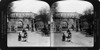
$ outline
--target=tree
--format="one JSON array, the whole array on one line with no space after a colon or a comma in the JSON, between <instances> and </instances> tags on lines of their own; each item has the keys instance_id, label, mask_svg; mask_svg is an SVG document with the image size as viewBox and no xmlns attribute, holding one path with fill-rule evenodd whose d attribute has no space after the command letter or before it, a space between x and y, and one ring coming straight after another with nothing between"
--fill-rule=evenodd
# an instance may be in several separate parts
<instances>
[{"instance_id":1,"label":"tree","mask_svg":"<svg viewBox=\"0 0 100 50\"><path fill-rule=\"evenodd\" d=\"M40 12L40 15L36 16L36 19L38 19L44 22L44 23L48 23L49 20L50 22L50 16L48 15L50 15L47 11L46 9L42 9Z\"/></svg>"},{"instance_id":2,"label":"tree","mask_svg":"<svg viewBox=\"0 0 100 50\"><path fill-rule=\"evenodd\" d=\"M87 9L83 12L85 16L86 15L93 14L93 9L91 8L92 9Z\"/></svg>"}]
</instances>

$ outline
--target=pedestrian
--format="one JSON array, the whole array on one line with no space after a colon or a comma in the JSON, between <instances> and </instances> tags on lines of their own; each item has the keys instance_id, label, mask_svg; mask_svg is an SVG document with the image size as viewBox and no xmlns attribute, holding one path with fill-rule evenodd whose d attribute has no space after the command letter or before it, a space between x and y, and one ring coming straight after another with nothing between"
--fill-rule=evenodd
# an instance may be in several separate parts
<instances>
[{"instance_id":1,"label":"pedestrian","mask_svg":"<svg viewBox=\"0 0 100 50\"><path fill-rule=\"evenodd\" d=\"M14 31L14 26L11 26L11 31Z\"/></svg>"},{"instance_id":2,"label":"pedestrian","mask_svg":"<svg viewBox=\"0 0 100 50\"><path fill-rule=\"evenodd\" d=\"M18 37L18 41L21 41L21 35L19 31Z\"/></svg>"},{"instance_id":3,"label":"pedestrian","mask_svg":"<svg viewBox=\"0 0 100 50\"><path fill-rule=\"evenodd\" d=\"M71 28L74 30L74 26L73 24Z\"/></svg>"},{"instance_id":4,"label":"pedestrian","mask_svg":"<svg viewBox=\"0 0 100 50\"><path fill-rule=\"evenodd\" d=\"M29 24L27 24L26 28L29 30Z\"/></svg>"},{"instance_id":5,"label":"pedestrian","mask_svg":"<svg viewBox=\"0 0 100 50\"><path fill-rule=\"evenodd\" d=\"M63 32L62 39L62 41L65 41L65 37L66 37L64 33L66 32Z\"/></svg>"}]
</instances>

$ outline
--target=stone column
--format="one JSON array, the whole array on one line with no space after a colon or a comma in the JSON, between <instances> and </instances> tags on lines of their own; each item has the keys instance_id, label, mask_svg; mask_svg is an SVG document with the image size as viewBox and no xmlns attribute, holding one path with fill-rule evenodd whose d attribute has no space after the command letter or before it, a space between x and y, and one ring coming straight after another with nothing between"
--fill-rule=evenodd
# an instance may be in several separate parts
<instances>
[{"instance_id":1,"label":"stone column","mask_svg":"<svg viewBox=\"0 0 100 50\"><path fill-rule=\"evenodd\" d=\"M76 31L78 31L78 19L76 19Z\"/></svg>"},{"instance_id":2,"label":"stone column","mask_svg":"<svg viewBox=\"0 0 100 50\"><path fill-rule=\"evenodd\" d=\"M32 28L32 31L34 31L34 25L33 27L34 21L35 20L31 19L32 25L31 24Z\"/></svg>"},{"instance_id":3,"label":"stone column","mask_svg":"<svg viewBox=\"0 0 100 50\"><path fill-rule=\"evenodd\" d=\"M74 19L74 31L76 31L76 27L77 23L76 25L76 19Z\"/></svg>"},{"instance_id":4,"label":"stone column","mask_svg":"<svg viewBox=\"0 0 100 50\"><path fill-rule=\"evenodd\" d=\"M35 21L34 23L35 19L34 18L33 23L33 27L35 32L36 31L35 26Z\"/></svg>"},{"instance_id":5,"label":"stone column","mask_svg":"<svg viewBox=\"0 0 100 50\"><path fill-rule=\"evenodd\" d=\"M80 31L80 27L79 18L78 21L78 31Z\"/></svg>"}]
</instances>

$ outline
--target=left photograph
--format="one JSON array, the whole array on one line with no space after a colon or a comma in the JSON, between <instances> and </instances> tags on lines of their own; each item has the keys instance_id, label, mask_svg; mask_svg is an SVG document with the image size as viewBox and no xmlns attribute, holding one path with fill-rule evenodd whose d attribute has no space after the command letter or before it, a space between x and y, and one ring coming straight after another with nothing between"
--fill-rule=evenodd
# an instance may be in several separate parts
<instances>
[{"instance_id":1,"label":"left photograph","mask_svg":"<svg viewBox=\"0 0 100 50\"><path fill-rule=\"evenodd\" d=\"M49 25L50 21L50 8L49 4L43 1L35 0L36 1L32 0L21 0L19 1L14 1L10 3L7 9L7 47L50 47L50 23Z\"/></svg>"}]
</instances>

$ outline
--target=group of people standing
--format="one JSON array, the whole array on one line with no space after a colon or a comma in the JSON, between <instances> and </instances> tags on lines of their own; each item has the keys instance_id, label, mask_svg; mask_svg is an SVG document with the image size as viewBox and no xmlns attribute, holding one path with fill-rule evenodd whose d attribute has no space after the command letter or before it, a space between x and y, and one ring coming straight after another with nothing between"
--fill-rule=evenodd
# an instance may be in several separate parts
<instances>
[{"instance_id":1,"label":"group of people standing","mask_svg":"<svg viewBox=\"0 0 100 50\"><path fill-rule=\"evenodd\" d=\"M61 28L62 32L62 41L65 41L70 42L72 37L72 34L70 28L67 26L69 25L67 21L65 22L61 22L64 24L60 27L63 27ZM74 26L72 24L72 28L74 31Z\"/></svg>"},{"instance_id":2,"label":"group of people standing","mask_svg":"<svg viewBox=\"0 0 100 50\"><path fill-rule=\"evenodd\" d=\"M24 29L23 25L18 27L20 30L18 30L18 41L21 41L26 42L27 40L27 35L28 37L27 32L28 29L29 31L29 25L27 23L27 25Z\"/></svg>"},{"instance_id":3,"label":"group of people standing","mask_svg":"<svg viewBox=\"0 0 100 50\"><path fill-rule=\"evenodd\" d=\"M23 30L19 32L18 37L18 41L21 41L26 42L27 40L27 32L24 28Z\"/></svg>"},{"instance_id":4,"label":"group of people standing","mask_svg":"<svg viewBox=\"0 0 100 50\"><path fill-rule=\"evenodd\" d=\"M63 41L65 41L70 42L72 37L72 34L69 29L65 31L63 31L62 40ZM67 39L67 40L66 41L66 39Z\"/></svg>"}]
</instances>

